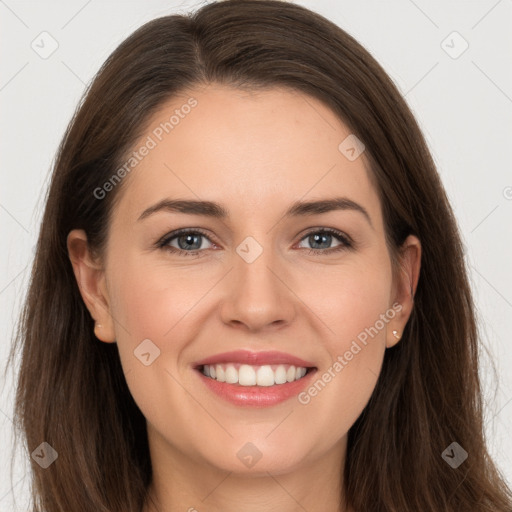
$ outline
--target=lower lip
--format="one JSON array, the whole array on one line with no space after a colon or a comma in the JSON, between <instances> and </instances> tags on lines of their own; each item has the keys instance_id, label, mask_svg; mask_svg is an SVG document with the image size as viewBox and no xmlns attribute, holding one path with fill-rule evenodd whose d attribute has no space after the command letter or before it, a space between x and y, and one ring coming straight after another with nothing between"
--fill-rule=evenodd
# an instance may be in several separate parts
<instances>
[{"instance_id":1,"label":"lower lip","mask_svg":"<svg viewBox=\"0 0 512 512\"><path fill-rule=\"evenodd\" d=\"M237 384L232 384L220 382L204 375L200 370L196 370L202 380L207 387L218 396L231 403L238 406L257 407L269 407L283 402L298 395L303 389L309 385L313 377L316 373L316 369L312 369L301 379L292 382L270 386L241 386Z\"/></svg>"}]
</instances>

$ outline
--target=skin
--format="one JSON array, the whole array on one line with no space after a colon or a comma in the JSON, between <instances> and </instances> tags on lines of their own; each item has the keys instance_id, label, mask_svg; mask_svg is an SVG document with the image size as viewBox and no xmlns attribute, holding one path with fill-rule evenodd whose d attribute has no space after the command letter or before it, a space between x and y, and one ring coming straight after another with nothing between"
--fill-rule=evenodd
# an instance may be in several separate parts
<instances>
[{"instance_id":1,"label":"skin","mask_svg":"<svg viewBox=\"0 0 512 512\"><path fill-rule=\"evenodd\" d=\"M295 511L346 510L339 505L348 431L362 411L374 390L386 349L398 342L392 330L402 333L410 314L420 269L421 244L413 235L404 242L400 272L393 278L378 194L369 179L364 154L350 162L337 148L351 132L333 112L316 99L283 88L249 93L213 83L173 98L149 121L148 130L134 147L138 149L151 131L193 96L199 103L131 172L122 182L122 193L112 217L106 251L102 259L93 260L83 230L73 230L68 237L69 254L84 301L97 324L94 334L104 343L116 342L129 389L147 420L149 444L154 473L150 494L159 507L149 504L145 511ZM224 401L207 390L191 363L218 353L238 349L283 351L313 362L321 375L348 350L358 334L373 325L396 302L402 308L326 386L304 406L295 397L273 407L244 409ZM165 198L213 200L222 204L231 214L226 220L162 210L138 222L141 212ZM326 199L344 195L367 209L372 224L357 210L338 210L296 218L282 217L293 201ZM196 240L201 255L182 256L154 246L160 238L178 228L201 228L209 234ZM352 238L355 246L328 254L324 251L342 243L333 236L317 246L311 236L326 227L340 230ZM150 339L160 350L160 356L146 367L133 353L144 339ZM235 251L248 235L254 238L264 251L250 264ZM245 467L236 454L248 441L254 444L263 456L252 468ZM176 248L187 246L184 237L169 242Z\"/></svg>"}]
</instances>

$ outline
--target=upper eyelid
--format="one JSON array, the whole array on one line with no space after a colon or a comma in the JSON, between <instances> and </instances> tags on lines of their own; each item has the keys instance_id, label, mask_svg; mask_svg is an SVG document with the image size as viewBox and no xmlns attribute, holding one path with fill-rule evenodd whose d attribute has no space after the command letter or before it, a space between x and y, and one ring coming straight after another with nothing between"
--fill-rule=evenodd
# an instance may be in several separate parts
<instances>
[{"instance_id":1,"label":"upper eyelid","mask_svg":"<svg viewBox=\"0 0 512 512\"><path fill-rule=\"evenodd\" d=\"M163 243L172 240L177 237L187 234L199 234L204 237L209 239L211 242L216 243L210 238L212 237L200 228L182 228L169 233L163 236L160 240Z\"/></svg>"}]
</instances>

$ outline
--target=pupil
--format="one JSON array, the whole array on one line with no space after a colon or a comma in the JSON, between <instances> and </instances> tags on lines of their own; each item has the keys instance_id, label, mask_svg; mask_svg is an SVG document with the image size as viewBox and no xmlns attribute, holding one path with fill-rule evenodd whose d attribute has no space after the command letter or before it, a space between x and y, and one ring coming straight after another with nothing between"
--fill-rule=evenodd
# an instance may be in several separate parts
<instances>
[{"instance_id":1,"label":"pupil","mask_svg":"<svg viewBox=\"0 0 512 512\"><path fill-rule=\"evenodd\" d=\"M327 239L332 235L326 234L320 234L322 235L317 234L313 236L314 242L315 243L316 243L320 240L319 239ZM319 243L321 243L320 241Z\"/></svg>"},{"instance_id":2,"label":"pupil","mask_svg":"<svg viewBox=\"0 0 512 512\"><path fill-rule=\"evenodd\" d=\"M194 243L194 239L196 239L199 237L196 235L184 235L184 237L182 237L186 239L185 245L186 243L186 248L191 248L191 244L192 246Z\"/></svg>"}]
</instances>

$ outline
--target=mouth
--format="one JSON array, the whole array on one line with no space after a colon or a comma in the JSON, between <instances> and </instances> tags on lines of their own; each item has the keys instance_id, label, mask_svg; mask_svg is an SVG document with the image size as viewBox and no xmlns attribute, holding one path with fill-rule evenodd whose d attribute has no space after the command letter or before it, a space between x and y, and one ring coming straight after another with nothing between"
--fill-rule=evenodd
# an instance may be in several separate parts
<instances>
[{"instance_id":1,"label":"mouth","mask_svg":"<svg viewBox=\"0 0 512 512\"><path fill-rule=\"evenodd\" d=\"M219 382L245 387L255 386L260 387L265 387L278 386L300 380L317 368L282 364L276 365L254 365L235 363L226 363L224 364L209 364L201 365L195 369L201 372L204 376Z\"/></svg>"},{"instance_id":2,"label":"mouth","mask_svg":"<svg viewBox=\"0 0 512 512\"><path fill-rule=\"evenodd\" d=\"M192 367L202 383L213 395L237 406L267 407L278 404L297 396L304 388L310 384L318 368L312 363L288 354L277 352L255 352L240 350L216 355L195 363Z\"/></svg>"}]
</instances>

